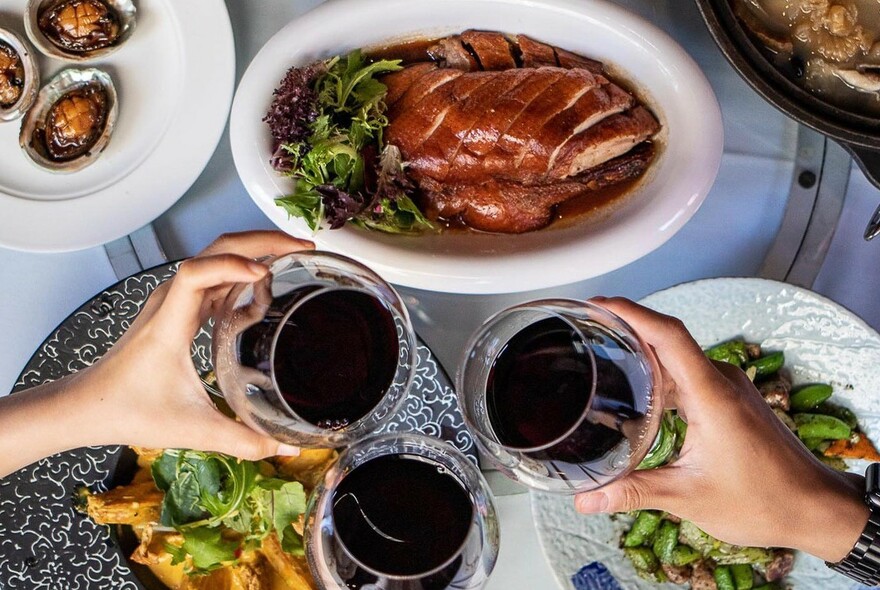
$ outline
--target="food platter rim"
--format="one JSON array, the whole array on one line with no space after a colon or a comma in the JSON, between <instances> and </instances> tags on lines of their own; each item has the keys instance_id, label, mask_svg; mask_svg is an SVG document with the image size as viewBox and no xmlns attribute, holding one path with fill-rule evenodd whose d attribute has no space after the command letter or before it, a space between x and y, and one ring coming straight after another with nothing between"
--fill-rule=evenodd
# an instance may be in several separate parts
<instances>
[{"instance_id":1,"label":"food platter rim","mask_svg":"<svg viewBox=\"0 0 880 590\"><path fill-rule=\"evenodd\" d=\"M669 83L678 92L687 93L693 104L701 103L701 107L676 115L691 127L675 129L671 141L703 164L682 169L685 156L675 163L661 157L652 173L662 173L664 184L654 189L665 194L668 210L662 214L639 211L613 227L633 225L632 234L640 236L636 248L608 235L605 228L585 238L572 232L561 238L552 234L563 230L543 230L556 244L536 253L513 250L503 256L493 255L491 261L473 256L458 244L446 247L446 252L413 251L403 239L396 248L351 228L311 233L300 220L289 220L286 213L274 204L274 197L284 193L283 181L270 170L260 151L267 151L261 120L278 78L295 60L289 59L291 39L297 39L299 53L315 57L328 51L310 48L311 37L324 21L345 28L329 18L339 15L362 26L364 15L379 14L398 6L429 5L452 7L462 0L418 1L336 0L319 6L285 25L255 56L241 80L233 102L230 129L233 156L240 178L254 202L277 226L297 236L313 239L321 248L348 254L378 271L390 283L433 291L474 294L509 293L562 285L598 276L634 261L664 244L696 213L708 193L720 167L723 150L723 129L717 97L697 64L671 37L648 21L604 0L473 0L468 4L503 5L542 11L546 14L575 15L582 20L613 28L622 40L627 33L648 57L661 48L671 63L662 65L683 78ZM591 240L594 250L589 264L583 264L582 251L572 251ZM457 26L433 24L447 32L475 25L470 23ZM524 273L522 265L526 261L541 272ZM651 205L663 206L665 202L652 192ZM380 38L394 38L394 32ZM671 112L674 104L664 107Z\"/></svg>"}]
</instances>

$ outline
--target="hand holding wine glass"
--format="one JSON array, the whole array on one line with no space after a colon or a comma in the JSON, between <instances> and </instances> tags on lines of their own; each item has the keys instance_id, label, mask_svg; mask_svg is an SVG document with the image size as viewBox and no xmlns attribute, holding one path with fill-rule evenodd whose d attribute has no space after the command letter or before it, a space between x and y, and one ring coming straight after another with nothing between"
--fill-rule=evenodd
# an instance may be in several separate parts
<instances>
[{"instance_id":1,"label":"hand holding wine glass","mask_svg":"<svg viewBox=\"0 0 880 590\"><path fill-rule=\"evenodd\" d=\"M317 251L284 255L268 261L269 273L257 280L245 281L231 288L214 309L213 362L220 390L237 417L257 431L292 445L312 447L342 447L370 435L392 418L405 400L416 368L416 338L405 306L393 287L372 271L354 260L335 254Z\"/></svg>"},{"instance_id":2,"label":"hand holding wine glass","mask_svg":"<svg viewBox=\"0 0 880 590\"><path fill-rule=\"evenodd\" d=\"M592 299L625 320L653 347L664 371L664 382L670 383L669 404L676 407L689 426L680 457L672 464L655 470L637 471L594 492L584 493L576 497L576 508L583 513L660 509L691 521L714 537L739 545L788 547L803 550L834 563L846 555L863 529L868 516L861 477L836 472L820 463L773 413L746 375L734 366L709 360L681 322L623 299Z\"/></svg>"},{"instance_id":3,"label":"hand holding wine glass","mask_svg":"<svg viewBox=\"0 0 880 590\"><path fill-rule=\"evenodd\" d=\"M0 477L48 455L82 446L122 444L155 448L188 448L223 452L250 460L276 454L294 454L299 451L258 433L218 412L207 395L194 368L190 352L192 337L235 283L252 282L266 275L268 268L252 259L311 248L311 244L277 232L249 232L222 236L201 254L181 264L177 276L155 290L128 331L99 362L69 377L0 400Z\"/></svg>"},{"instance_id":4,"label":"hand holding wine glass","mask_svg":"<svg viewBox=\"0 0 880 590\"><path fill-rule=\"evenodd\" d=\"M645 458L657 436L664 403L660 370L654 354L634 330L614 314L589 302L561 299L547 299L524 303L507 309L488 319L472 337L457 376L460 408L480 450L502 473L534 489L569 494L595 489L632 471Z\"/></svg>"}]
</instances>

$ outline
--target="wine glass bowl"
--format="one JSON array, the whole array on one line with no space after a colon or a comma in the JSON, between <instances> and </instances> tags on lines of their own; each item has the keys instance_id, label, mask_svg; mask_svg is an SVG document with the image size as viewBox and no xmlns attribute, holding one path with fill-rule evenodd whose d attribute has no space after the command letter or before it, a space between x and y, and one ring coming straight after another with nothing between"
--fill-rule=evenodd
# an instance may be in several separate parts
<instances>
[{"instance_id":1,"label":"wine glass bowl","mask_svg":"<svg viewBox=\"0 0 880 590\"><path fill-rule=\"evenodd\" d=\"M304 540L309 567L320 589L348 588L354 590L475 590L484 586L496 562L499 546L499 532L495 508L486 483L477 467L465 456L449 444L419 434L391 433L366 439L349 447L326 473L312 494L306 511Z\"/></svg>"},{"instance_id":2,"label":"wine glass bowl","mask_svg":"<svg viewBox=\"0 0 880 590\"><path fill-rule=\"evenodd\" d=\"M647 454L658 432L662 411L660 367L652 350L625 321L600 306L587 302L562 299L550 299L526 303L501 311L485 322L471 338L457 376L457 393L464 418L482 454L508 477L537 490L572 494L595 489L633 471Z\"/></svg>"},{"instance_id":3,"label":"wine glass bowl","mask_svg":"<svg viewBox=\"0 0 880 590\"><path fill-rule=\"evenodd\" d=\"M212 346L217 383L230 407L246 424L281 441L298 446L341 447L369 435L393 417L404 402L415 372L417 348L416 340L406 307L394 289L371 270L349 258L325 252L313 251L288 254L269 261L270 272L258 282L233 286L216 315Z\"/></svg>"}]
</instances>

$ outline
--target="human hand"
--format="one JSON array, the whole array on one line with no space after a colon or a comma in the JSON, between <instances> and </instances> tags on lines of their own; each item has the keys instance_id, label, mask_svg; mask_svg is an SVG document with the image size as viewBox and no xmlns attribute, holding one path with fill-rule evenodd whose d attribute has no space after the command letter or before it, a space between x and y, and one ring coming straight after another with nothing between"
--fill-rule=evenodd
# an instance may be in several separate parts
<instances>
[{"instance_id":1,"label":"human hand","mask_svg":"<svg viewBox=\"0 0 880 590\"><path fill-rule=\"evenodd\" d=\"M298 454L298 450L259 433L219 412L204 389L192 362L190 348L194 336L235 283L253 282L265 276L269 269L254 258L312 248L312 243L295 239L280 232L247 232L222 236L199 255L182 263L175 277L158 288L151 296L129 330L104 357L80 376L79 400L95 413L93 427L93 444L123 444L153 448L187 448L220 452L246 459L257 459L272 455Z\"/></svg>"},{"instance_id":2,"label":"human hand","mask_svg":"<svg viewBox=\"0 0 880 590\"><path fill-rule=\"evenodd\" d=\"M738 545L787 547L804 550L830 562L837 562L849 552L867 522L868 511L863 499L865 482L859 477L839 473L821 463L805 448L791 431L778 419L745 374L732 365L710 361L679 320L655 312L622 298L592 300L627 321L655 350L664 372L664 382L671 383L667 406L676 407L689 426L679 458L674 463L657 469L635 472L596 491L577 495L575 502L577 510L584 513L630 511L640 509L662 510L691 521L717 539Z\"/></svg>"}]
</instances>

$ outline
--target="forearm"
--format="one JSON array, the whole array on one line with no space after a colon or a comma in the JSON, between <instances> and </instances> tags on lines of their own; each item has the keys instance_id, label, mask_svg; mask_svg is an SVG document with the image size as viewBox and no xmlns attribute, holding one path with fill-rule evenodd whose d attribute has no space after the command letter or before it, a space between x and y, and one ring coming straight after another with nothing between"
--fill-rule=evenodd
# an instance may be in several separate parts
<instances>
[{"instance_id":1,"label":"forearm","mask_svg":"<svg viewBox=\"0 0 880 590\"><path fill-rule=\"evenodd\" d=\"M89 440L96 433L93 429L100 426L98 416L88 416L90 412L89 380L86 370L66 378L0 399L0 478L5 476L44 457L66 450L95 444Z\"/></svg>"}]
</instances>

